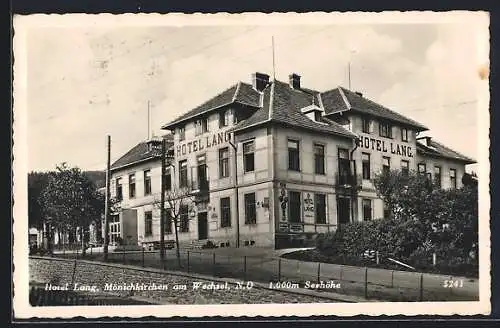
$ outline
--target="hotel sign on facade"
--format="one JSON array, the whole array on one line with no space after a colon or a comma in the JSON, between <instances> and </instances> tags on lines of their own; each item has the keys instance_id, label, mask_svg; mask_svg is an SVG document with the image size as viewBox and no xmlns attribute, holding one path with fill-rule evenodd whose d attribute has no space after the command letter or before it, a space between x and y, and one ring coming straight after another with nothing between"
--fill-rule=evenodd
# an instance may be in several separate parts
<instances>
[{"instance_id":1,"label":"hotel sign on facade","mask_svg":"<svg viewBox=\"0 0 500 328\"><path fill-rule=\"evenodd\" d=\"M412 148L408 143L407 145L385 140L378 139L371 136L359 135L360 139L358 146L361 148L368 149L400 156L409 157L411 158L415 156Z\"/></svg>"},{"instance_id":2,"label":"hotel sign on facade","mask_svg":"<svg viewBox=\"0 0 500 328\"><path fill-rule=\"evenodd\" d=\"M232 137L231 132L220 132L209 135L201 137L195 140L181 143L176 146L176 157L187 155L193 153L199 152L212 147L231 141Z\"/></svg>"}]
</instances>

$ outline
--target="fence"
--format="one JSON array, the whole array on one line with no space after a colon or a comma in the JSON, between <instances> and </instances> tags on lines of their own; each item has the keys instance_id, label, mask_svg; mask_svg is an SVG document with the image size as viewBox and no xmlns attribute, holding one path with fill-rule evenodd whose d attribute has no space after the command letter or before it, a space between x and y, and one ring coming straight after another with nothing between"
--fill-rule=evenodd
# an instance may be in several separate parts
<instances>
[{"instance_id":1,"label":"fence","mask_svg":"<svg viewBox=\"0 0 500 328\"><path fill-rule=\"evenodd\" d=\"M159 251L147 251L143 249L135 251L109 251L108 256L108 262L169 270L173 270L203 274L207 275L268 283L273 287L282 289L302 287L363 297L367 299L379 299L389 301L433 301L478 300L478 283L466 282L464 288L443 288L443 276L404 271L388 270L373 268L348 266L314 262L307 262L283 258L254 256L236 256L209 251L180 250L180 259L176 255L176 250L166 250L163 263L160 259ZM88 250L83 257L81 250L68 252L59 251L55 256L60 256L102 261L103 257L102 251L98 253ZM455 277L446 277L455 282Z\"/></svg>"}]
</instances>

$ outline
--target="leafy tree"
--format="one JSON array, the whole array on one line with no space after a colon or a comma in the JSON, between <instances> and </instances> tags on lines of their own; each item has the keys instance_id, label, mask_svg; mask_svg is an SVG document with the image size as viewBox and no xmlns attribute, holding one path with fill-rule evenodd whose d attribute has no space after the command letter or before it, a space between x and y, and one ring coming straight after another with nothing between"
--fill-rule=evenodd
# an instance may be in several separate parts
<instances>
[{"instance_id":1,"label":"leafy tree","mask_svg":"<svg viewBox=\"0 0 500 328\"><path fill-rule=\"evenodd\" d=\"M98 192L93 182L77 167L71 168L66 165L66 163L56 166L56 171L50 175L48 183L41 196L41 200L45 204L47 220L50 229L56 228L60 231L66 232L70 232L70 236L76 236L77 227L79 228L82 241L83 253L85 250L84 244L85 238L85 234L91 222L99 220L104 209L104 196Z\"/></svg>"},{"instance_id":2,"label":"leafy tree","mask_svg":"<svg viewBox=\"0 0 500 328\"><path fill-rule=\"evenodd\" d=\"M176 255L179 267L181 266L180 252L179 247L179 230L182 224L186 224L189 225L189 212L193 205L193 199L191 195L191 190L188 188L182 187L184 188L173 188L165 192L165 225L171 227L173 223L175 237L176 251ZM155 199L155 208L161 210L160 194ZM161 235L165 233L165 227L161 227L160 231Z\"/></svg>"},{"instance_id":3,"label":"leafy tree","mask_svg":"<svg viewBox=\"0 0 500 328\"><path fill-rule=\"evenodd\" d=\"M40 198L44 189L47 186L49 179L50 172L30 172L28 175L28 211L29 227L35 227L41 229L43 225L45 214L45 205Z\"/></svg>"}]
</instances>

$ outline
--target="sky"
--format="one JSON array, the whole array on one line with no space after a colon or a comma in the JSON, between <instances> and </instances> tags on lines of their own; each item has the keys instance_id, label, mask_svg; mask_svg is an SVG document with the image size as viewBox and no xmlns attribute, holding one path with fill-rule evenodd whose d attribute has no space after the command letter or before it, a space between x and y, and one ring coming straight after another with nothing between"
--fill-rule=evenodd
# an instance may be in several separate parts
<instances>
[{"instance_id":1,"label":"sky","mask_svg":"<svg viewBox=\"0 0 500 328\"><path fill-rule=\"evenodd\" d=\"M274 41L275 77L286 82L290 73L301 74L303 86L325 91L340 86L349 87L348 68L350 62L351 90L362 92L365 96L429 127L428 135L469 157L478 158L478 91L479 86L478 65L487 62L488 58L479 58L477 49L478 31L467 19L449 22L412 23L410 19L403 23L370 23L334 24L335 20L312 24L298 20L292 24L261 24L262 20L253 19L244 24L168 25L98 24L89 20L87 24L35 25L27 29L26 40L28 169L39 171L53 170L61 161L88 170L103 170L106 164L106 135L111 135L112 142L111 157L112 163L135 145L148 137L148 103L150 104L151 132L156 135L161 134L161 126L226 89L238 81L251 83L251 74L255 72L273 73L272 37Z\"/></svg>"}]
</instances>

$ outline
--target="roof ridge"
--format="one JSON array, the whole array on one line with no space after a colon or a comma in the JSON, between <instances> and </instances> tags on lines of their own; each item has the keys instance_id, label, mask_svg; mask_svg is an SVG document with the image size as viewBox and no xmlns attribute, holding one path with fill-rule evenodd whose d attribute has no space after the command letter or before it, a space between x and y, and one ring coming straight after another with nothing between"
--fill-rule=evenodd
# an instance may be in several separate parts
<instances>
[{"instance_id":1,"label":"roof ridge","mask_svg":"<svg viewBox=\"0 0 500 328\"><path fill-rule=\"evenodd\" d=\"M366 97L361 96L354 92L348 89L345 89L348 91L358 97L361 97L363 100L375 105L379 106L390 112L410 121L419 126L425 127L424 125L407 116L400 113L391 109L384 105L374 101Z\"/></svg>"},{"instance_id":2,"label":"roof ridge","mask_svg":"<svg viewBox=\"0 0 500 328\"><path fill-rule=\"evenodd\" d=\"M319 104L321 109L325 112L327 111L325 110L321 96L321 92L318 92L317 95Z\"/></svg>"},{"instance_id":3,"label":"roof ridge","mask_svg":"<svg viewBox=\"0 0 500 328\"><path fill-rule=\"evenodd\" d=\"M342 87L341 88L340 86L336 88L338 89L340 94L346 105L348 111L349 110L352 108L351 105L343 91Z\"/></svg>"},{"instance_id":4,"label":"roof ridge","mask_svg":"<svg viewBox=\"0 0 500 328\"><path fill-rule=\"evenodd\" d=\"M275 82L274 80L271 84L270 94L269 99L268 119L269 120L271 120L273 115L273 106L274 98L275 86Z\"/></svg>"},{"instance_id":5,"label":"roof ridge","mask_svg":"<svg viewBox=\"0 0 500 328\"><path fill-rule=\"evenodd\" d=\"M232 98L232 102L235 102L236 99L240 89L241 81L238 81L234 94Z\"/></svg>"},{"instance_id":6,"label":"roof ridge","mask_svg":"<svg viewBox=\"0 0 500 328\"><path fill-rule=\"evenodd\" d=\"M433 142L446 149L447 150L457 154L467 159L473 160L472 158L461 153L455 150L448 147L442 143L438 141L434 140L431 136L431 143Z\"/></svg>"}]
</instances>

